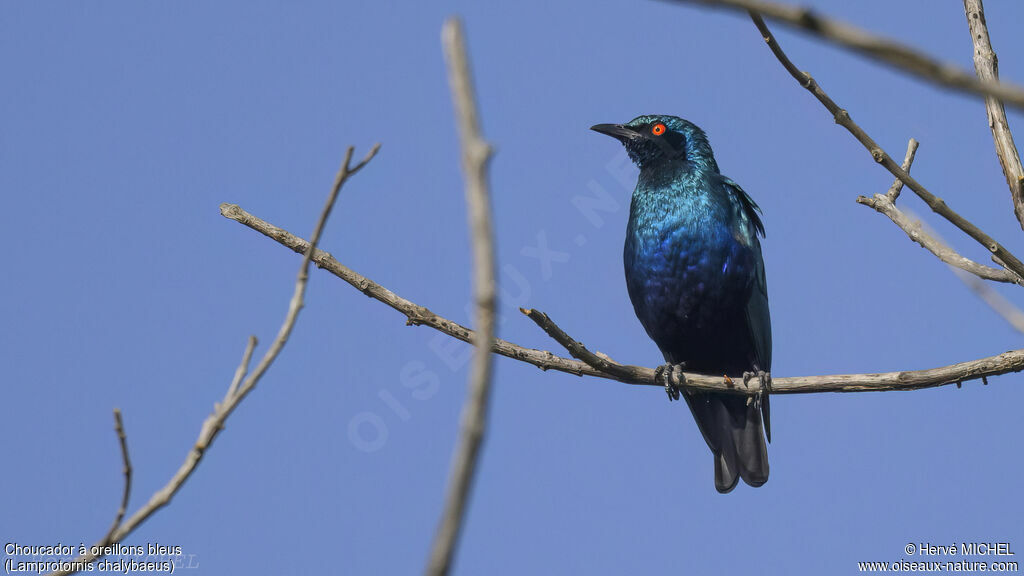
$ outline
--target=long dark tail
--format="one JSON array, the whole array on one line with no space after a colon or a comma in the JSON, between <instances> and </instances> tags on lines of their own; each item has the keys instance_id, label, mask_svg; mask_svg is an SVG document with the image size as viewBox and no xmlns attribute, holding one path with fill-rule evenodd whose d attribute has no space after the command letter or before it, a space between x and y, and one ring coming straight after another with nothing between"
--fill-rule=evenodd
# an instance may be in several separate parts
<instances>
[{"instance_id":1,"label":"long dark tail","mask_svg":"<svg viewBox=\"0 0 1024 576\"><path fill-rule=\"evenodd\" d=\"M729 493L736 485L739 477L749 485L755 487L761 486L768 480L769 466L760 410L753 401L748 405L747 396L709 393L683 393L704 438L714 455L716 489L721 493Z\"/></svg>"}]
</instances>

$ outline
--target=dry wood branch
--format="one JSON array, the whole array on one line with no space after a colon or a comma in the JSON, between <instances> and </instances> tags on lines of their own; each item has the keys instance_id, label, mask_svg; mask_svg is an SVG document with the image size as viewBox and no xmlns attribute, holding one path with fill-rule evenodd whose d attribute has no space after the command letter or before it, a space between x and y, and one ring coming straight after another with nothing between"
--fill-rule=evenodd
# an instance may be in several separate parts
<instances>
[{"instance_id":1,"label":"dry wood branch","mask_svg":"<svg viewBox=\"0 0 1024 576\"><path fill-rule=\"evenodd\" d=\"M406 316L406 325L425 325L464 342L473 343L474 332L468 328L438 315L426 308L408 300L341 264L329 253L318 249L314 252L313 261L318 267L327 271L351 285L362 293L383 303ZM573 374L597 376L601 374L584 363L556 356L547 351L525 348L496 337L492 351L501 355L532 364L543 370L555 370ZM240 223L266 236L299 254L304 254L309 244L304 240L247 212L237 205L224 203L220 208L222 216Z\"/></svg>"},{"instance_id":2,"label":"dry wood branch","mask_svg":"<svg viewBox=\"0 0 1024 576\"><path fill-rule=\"evenodd\" d=\"M1024 333L1024 313L1012 303L989 285L977 277L951 265L950 270L971 290L997 314L1018 332ZM924 233L930 236L936 242L943 246L947 245L945 241L937 232L922 221L920 226ZM906 216L911 219L915 219L915 215L911 211L906 211Z\"/></svg>"},{"instance_id":3,"label":"dry wood branch","mask_svg":"<svg viewBox=\"0 0 1024 576\"><path fill-rule=\"evenodd\" d=\"M956 268L951 268L955 275L999 316L1018 332L1024 333L1024 312L1003 296L988 284L976 277Z\"/></svg>"},{"instance_id":4,"label":"dry wood branch","mask_svg":"<svg viewBox=\"0 0 1024 576\"><path fill-rule=\"evenodd\" d=\"M976 226L948 207L942 199L935 196L900 167L859 125L854 122L848 112L840 107L830 98L810 75L798 69L785 54L760 15L751 12L750 16L772 52L790 75L819 100L833 116L836 123L844 127L869 151L875 161L880 164L912 190L936 213L943 217L987 249L996 261L1013 272L1016 276L1024 278L1024 264L1001 245Z\"/></svg>"},{"instance_id":5,"label":"dry wood branch","mask_svg":"<svg viewBox=\"0 0 1024 576\"><path fill-rule=\"evenodd\" d=\"M917 243L948 265L986 280L1013 283L1018 283L1019 279L1008 270L986 266L964 257L922 228L921 223L896 207L895 201L902 186L902 180L896 178L892 186L886 194L876 194L871 198L859 196L856 202L868 206L885 215L906 233L911 240ZM908 148L902 169L909 173L918 145L917 140L911 139L908 144Z\"/></svg>"},{"instance_id":6,"label":"dry wood branch","mask_svg":"<svg viewBox=\"0 0 1024 576\"><path fill-rule=\"evenodd\" d=\"M925 370L859 374L794 377L772 377L772 394L906 390L940 386L1024 370L1024 348L981 359ZM472 342L473 331L402 297L342 265L327 252L316 250L313 254L313 263L351 285L364 294L385 304L406 316L408 325L425 325L464 342ZM503 356L534 365L544 370L556 370L581 376L594 376L630 384L663 387L663 382L655 381L654 369L613 363L614 367L603 365L610 360L602 358L593 367L582 361L560 357L548 351L527 348L496 338L492 351ZM221 214L259 232L298 253L305 253L309 246L306 241L247 212L236 205L222 204ZM685 387L697 390L751 394L758 390L757 382L751 381L748 389L727 384L722 377L685 373ZM742 374L731 375L734 382L742 382ZM564 345L573 339L566 334Z\"/></svg>"},{"instance_id":7,"label":"dry wood branch","mask_svg":"<svg viewBox=\"0 0 1024 576\"><path fill-rule=\"evenodd\" d=\"M120 505L110 528L99 544L100 547L105 547L113 543L112 539L117 530L120 526L125 515L130 498L133 471L131 464L127 443L127 438L123 423L121 410L114 408L115 432L118 438L122 460L123 467L124 483Z\"/></svg>"},{"instance_id":8,"label":"dry wood branch","mask_svg":"<svg viewBox=\"0 0 1024 576\"><path fill-rule=\"evenodd\" d=\"M275 339L253 371L243 382L238 389L236 397L242 398L249 393L277 357L287 341L300 311L303 306L305 289L308 281L308 270L313 250L319 242L324 228L342 187L349 177L363 168L378 152L380 145L376 143L364 158L356 166L351 166L351 161L354 150L353 146L348 148L345 159L338 173L334 184L312 234L310 244L310 251L306 253L299 270L293 295L286 318ZM228 406L226 417L237 403Z\"/></svg>"},{"instance_id":9,"label":"dry wood branch","mask_svg":"<svg viewBox=\"0 0 1024 576\"><path fill-rule=\"evenodd\" d=\"M985 99L988 122L993 137L998 158L1009 187L1016 217L1024 229L1024 170L1008 124L1003 104L997 97L989 95ZM964 7L974 47L974 67L979 80L990 83L999 81L998 60L990 41L983 7L982 0L964 0Z\"/></svg>"},{"instance_id":10,"label":"dry wood branch","mask_svg":"<svg viewBox=\"0 0 1024 576\"><path fill-rule=\"evenodd\" d=\"M998 367L1011 368L1001 373L1024 370L1024 350L1017 350L993 357L928 370L867 374L772 378L771 394L780 394L823 392L847 392L919 389L980 378L986 378L990 369ZM632 383L661 386L662 382L654 380L654 371L647 368L619 364L591 352L561 329L544 313L534 310L522 309L524 313L575 357L611 377ZM751 395L759 391L760 385L756 380L744 385L741 374L729 379L721 377L686 373L673 384L690 389ZM953 375L957 377L940 382Z\"/></svg>"},{"instance_id":11,"label":"dry wood branch","mask_svg":"<svg viewBox=\"0 0 1024 576\"><path fill-rule=\"evenodd\" d=\"M460 433L452 464L444 506L432 546L426 571L429 576L444 576L449 572L465 515L465 510L477 466L480 451L485 435L494 357L489 353L494 344L495 328L496 293L494 243L491 223L487 168L492 148L482 139L471 71L461 22L454 17L445 22L442 31L442 40L460 137L474 268L474 295L476 302L475 334L472 338L476 351L469 377L467 395L461 417Z\"/></svg>"},{"instance_id":12,"label":"dry wood branch","mask_svg":"<svg viewBox=\"0 0 1024 576\"><path fill-rule=\"evenodd\" d=\"M106 555L102 548L121 541L152 515L168 504L192 474L234 410L259 381L284 347L293 328L303 304L311 256L321 236L328 217L342 187L348 178L364 167L375 156L380 144L374 146L364 159L352 167L351 162L354 149L349 147L327 201L315 226L298 274L294 291L288 311L277 336L253 372L245 378L256 342L254 337L249 338L241 363L237 369L223 401L215 404L213 412L203 421L197 440L186 456L185 460L171 479L151 496L148 502L104 538L99 554L89 553L75 558L71 563L76 566L90 563ZM73 569L54 572L47 576L60 576L76 573L80 569Z\"/></svg>"},{"instance_id":13,"label":"dry wood branch","mask_svg":"<svg viewBox=\"0 0 1024 576\"><path fill-rule=\"evenodd\" d=\"M237 368L233 379L225 396L224 402L228 400L236 395L239 386L247 374L248 369L251 364L251 358L256 346L258 345L258 340L255 335L250 335L241 362Z\"/></svg>"},{"instance_id":14,"label":"dry wood branch","mask_svg":"<svg viewBox=\"0 0 1024 576\"><path fill-rule=\"evenodd\" d=\"M590 351L581 343L572 338L553 322L548 315L540 311L533 309L520 308L520 311L532 320L551 337L568 351L571 356L583 362L603 375L623 381L633 381L639 379L645 369L640 367L623 365Z\"/></svg>"},{"instance_id":15,"label":"dry wood branch","mask_svg":"<svg viewBox=\"0 0 1024 576\"><path fill-rule=\"evenodd\" d=\"M929 251L944 263L982 279L1000 282L1019 284L1021 280L1008 270L984 265L967 258L961 255L947 245L938 241L923 230L920 222L903 212L883 194L877 194L871 198L859 196L856 202L868 206L890 218L890 220L905 232L910 239Z\"/></svg>"},{"instance_id":16,"label":"dry wood branch","mask_svg":"<svg viewBox=\"0 0 1024 576\"><path fill-rule=\"evenodd\" d=\"M901 166L908 174L915 158L919 143L916 139L911 138L908 143L908 148L903 162ZM899 178L895 178L894 181L886 195L887 199L893 203L897 200L903 188L904 184Z\"/></svg>"},{"instance_id":17,"label":"dry wood branch","mask_svg":"<svg viewBox=\"0 0 1024 576\"><path fill-rule=\"evenodd\" d=\"M942 62L895 41L876 35L842 22L821 16L806 8L759 0L673 0L678 3L684 2L758 13L779 22L880 61L932 83L959 91L998 98L1013 106L1024 110L1024 87L985 79L980 80L956 66Z\"/></svg>"},{"instance_id":18,"label":"dry wood branch","mask_svg":"<svg viewBox=\"0 0 1024 576\"><path fill-rule=\"evenodd\" d=\"M130 497L133 471L127 445L127 438L123 423L122 415L119 409L115 408L113 412L115 421L115 432L118 439L123 466L122 471L124 478L124 482L121 501L113 522L104 537L91 547L100 550L112 545L118 541L117 536L127 509ZM86 554L78 557L68 563L70 569L53 572L49 574L73 574L84 568L78 568L103 556L103 554L97 555Z\"/></svg>"}]
</instances>

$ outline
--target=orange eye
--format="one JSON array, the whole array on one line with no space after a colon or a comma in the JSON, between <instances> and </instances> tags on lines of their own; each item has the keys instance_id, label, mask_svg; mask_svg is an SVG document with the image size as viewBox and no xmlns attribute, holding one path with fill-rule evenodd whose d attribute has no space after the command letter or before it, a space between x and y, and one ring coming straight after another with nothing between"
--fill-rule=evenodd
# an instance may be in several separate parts
<instances>
[{"instance_id":1,"label":"orange eye","mask_svg":"<svg viewBox=\"0 0 1024 576\"><path fill-rule=\"evenodd\" d=\"M651 129L651 133L656 136L659 136L665 133L667 127L663 123L659 123L654 125Z\"/></svg>"}]
</instances>

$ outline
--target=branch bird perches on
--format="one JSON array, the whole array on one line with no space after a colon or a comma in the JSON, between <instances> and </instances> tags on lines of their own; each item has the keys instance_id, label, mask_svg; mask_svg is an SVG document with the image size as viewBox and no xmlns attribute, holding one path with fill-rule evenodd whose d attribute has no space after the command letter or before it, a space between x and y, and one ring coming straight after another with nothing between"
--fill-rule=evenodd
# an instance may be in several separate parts
<instances>
[{"instance_id":1,"label":"branch bird perches on","mask_svg":"<svg viewBox=\"0 0 1024 576\"><path fill-rule=\"evenodd\" d=\"M893 372L773 378L771 392L775 394L912 390L968 381L1024 370L1024 348L993 356L931 369ZM544 370L554 370L581 376L592 376L631 384L664 387L664 382L655 379L654 369L620 364L594 354L570 337L543 313L536 311L523 311L533 320L575 356L577 360L558 356L549 351L524 347L499 338L494 340L492 352L516 360L528 363ZM474 331L437 314L427 308L406 299L341 264L330 253L317 249L313 254L313 263L348 283L364 294L385 304L406 316L406 325L425 325L464 342L474 342ZM221 214L262 234L298 253L304 253L308 246L306 241L247 212L235 204L221 204ZM759 388L757 381L751 381L747 387L742 384L742 374L731 375L732 385L720 375L714 376L684 373L681 385L695 390L755 394Z\"/></svg>"},{"instance_id":2,"label":"branch bird perches on","mask_svg":"<svg viewBox=\"0 0 1024 576\"><path fill-rule=\"evenodd\" d=\"M378 146L353 167L351 147L309 243L230 204L221 205L221 214L260 232L304 256L286 318L270 348L252 372L248 371L257 340L251 336L225 397L204 422L199 437L176 474L137 511L125 520L132 482L132 470L121 414L115 409L115 428L122 454L124 482L121 501L112 526L100 542L100 548L121 540L170 501L195 469L233 411L266 372L287 341L302 306L310 261L405 315L409 325L424 324L457 339L541 368L641 385L664 386L651 368L620 364L587 349L537 309L521 311L570 352L575 360L494 338L495 301L493 239L489 223L486 166L491 151L480 135L459 24L450 22L445 27L445 44L460 127L474 245L475 289L478 313L477 332L437 315L341 265L329 253L316 249L325 222L344 182L373 158ZM981 0L963 0L975 49L976 78L894 42L796 8L759 0L678 0L752 10L751 17L781 64L832 113L837 123L847 128L896 179L888 193L857 200L888 216L911 237L946 263L986 280L1024 284L1024 263L909 176L917 141L911 140L903 166L898 165L813 80L788 60L757 11L941 85L985 96L990 128L1020 223L1024 228L1024 171L1007 124L1003 104L1024 108L1024 88L998 82L997 62L988 37ZM981 359L924 370L878 373L774 378L771 392L778 394L902 390L911 390L973 380L1024 370L1024 348ZM491 371L491 354L476 354L447 501L427 574L446 574L450 567L476 461L483 436ZM985 266L958 255L894 207L904 183L938 213L988 249L1002 269ZM742 384L743 379L683 373L677 384L691 389L752 395L760 391L758 381ZM73 560L89 563L104 555L102 551ZM72 569L52 573L69 574L79 570Z\"/></svg>"}]
</instances>

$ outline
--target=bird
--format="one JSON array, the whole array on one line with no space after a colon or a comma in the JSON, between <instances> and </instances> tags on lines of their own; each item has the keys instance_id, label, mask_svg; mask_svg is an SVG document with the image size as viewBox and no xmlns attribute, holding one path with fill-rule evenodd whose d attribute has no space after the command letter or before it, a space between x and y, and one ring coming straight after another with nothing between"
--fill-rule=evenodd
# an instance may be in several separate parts
<instances>
[{"instance_id":1,"label":"bird","mask_svg":"<svg viewBox=\"0 0 1024 576\"><path fill-rule=\"evenodd\" d=\"M623 254L627 290L637 317L667 362L655 372L663 379L671 401L682 394L714 458L714 482L719 493L731 492L741 477L748 486L761 487L769 478L766 438L770 441L769 401L772 342L765 270L759 237L765 237L760 208L736 182L721 174L705 131L687 120L671 115L642 115L624 124L597 124L590 129L619 140L640 173L632 196ZM679 389L671 377L682 370L725 377L742 374L744 383L756 376L761 384L756 396Z\"/></svg>"}]
</instances>

